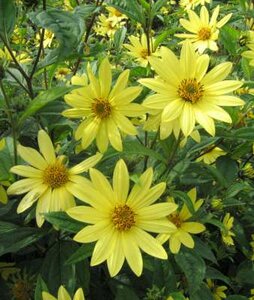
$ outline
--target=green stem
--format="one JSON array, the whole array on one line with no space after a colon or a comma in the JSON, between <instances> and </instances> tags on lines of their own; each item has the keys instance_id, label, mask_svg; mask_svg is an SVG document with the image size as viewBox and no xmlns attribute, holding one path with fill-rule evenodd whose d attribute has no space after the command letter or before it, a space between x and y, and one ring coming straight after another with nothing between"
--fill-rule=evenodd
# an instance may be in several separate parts
<instances>
[{"instance_id":1,"label":"green stem","mask_svg":"<svg viewBox=\"0 0 254 300\"><path fill-rule=\"evenodd\" d=\"M8 117L9 122L11 126L13 140L14 156L14 165L17 165L17 140L16 127L16 123L13 117L11 110L11 104L9 99L5 91L4 86L2 80L0 80L0 88L3 94L6 107L6 113Z\"/></svg>"}]
</instances>

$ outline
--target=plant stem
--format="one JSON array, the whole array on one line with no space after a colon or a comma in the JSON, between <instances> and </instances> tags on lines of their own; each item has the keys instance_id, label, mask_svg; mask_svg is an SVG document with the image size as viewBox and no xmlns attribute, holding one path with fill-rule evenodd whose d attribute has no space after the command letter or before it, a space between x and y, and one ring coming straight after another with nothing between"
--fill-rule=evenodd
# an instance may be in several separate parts
<instances>
[{"instance_id":1,"label":"plant stem","mask_svg":"<svg viewBox=\"0 0 254 300\"><path fill-rule=\"evenodd\" d=\"M2 80L0 80L0 88L3 94L6 107L6 113L8 117L9 122L11 126L13 140L14 158L14 165L17 165L17 140L16 127L16 123L13 117L11 110L11 104L9 99L5 91L4 86Z\"/></svg>"}]
</instances>

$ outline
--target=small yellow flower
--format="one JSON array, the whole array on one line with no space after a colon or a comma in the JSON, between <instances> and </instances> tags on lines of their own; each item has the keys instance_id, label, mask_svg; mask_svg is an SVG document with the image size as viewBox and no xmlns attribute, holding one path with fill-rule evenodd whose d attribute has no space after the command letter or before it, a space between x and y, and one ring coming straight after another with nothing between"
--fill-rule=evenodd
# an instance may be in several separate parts
<instances>
[{"instance_id":1,"label":"small yellow flower","mask_svg":"<svg viewBox=\"0 0 254 300\"><path fill-rule=\"evenodd\" d=\"M128 18L127 16L123 14L119 11L116 8L107 6L106 9L108 10L109 14L109 18L117 19L115 20L118 22Z\"/></svg>"},{"instance_id":2,"label":"small yellow flower","mask_svg":"<svg viewBox=\"0 0 254 300\"><path fill-rule=\"evenodd\" d=\"M227 296L224 292L225 290L226 292L227 288L226 286L219 286L215 285L213 281L211 279L207 279L207 284L210 289L211 290L213 294L214 300L221 300L226 298Z\"/></svg>"},{"instance_id":3,"label":"small yellow flower","mask_svg":"<svg viewBox=\"0 0 254 300\"><path fill-rule=\"evenodd\" d=\"M249 50L243 52L242 55L244 57L250 60L249 62L250 66L253 66L254 68L254 44L248 44L248 46Z\"/></svg>"},{"instance_id":4,"label":"small yellow flower","mask_svg":"<svg viewBox=\"0 0 254 300\"><path fill-rule=\"evenodd\" d=\"M231 117L221 106L233 106L244 105L244 101L230 94L244 83L240 81L232 80L224 80L230 72L232 67L232 63L228 62L221 63L212 69L207 73L210 58L207 54L199 55L195 52L193 46L188 42L184 42L179 60L172 51L162 46L160 50L161 59L154 57L149 57L149 62L159 76L155 78L147 78L138 80L140 83L156 92L157 93L147 97L143 103L143 106L148 109L150 113L156 115L161 111L160 128L163 132L163 125L172 126L169 122L174 121L186 137L190 135L193 131L196 123L199 123L207 132L213 136L215 135L215 130L214 119L230 123L232 122Z\"/></svg>"},{"instance_id":5,"label":"small yellow flower","mask_svg":"<svg viewBox=\"0 0 254 300\"><path fill-rule=\"evenodd\" d=\"M200 156L195 160L198 162L202 161L206 164L211 164L215 162L217 158L221 156L226 155L226 152L222 150L222 149L218 147L215 147L211 149L211 150Z\"/></svg>"},{"instance_id":6,"label":"small yellow flower","mask_svg":"<svg viewBox=\"0 0 254 300\"><path fill-rule=\"evenodd\" d=\"M194 9L196 6L201 5L205 5L205 3L211 3L212 0L180 0L180 6L185 8L185 10L187 10Z\"/></svg>"},{"instance_id":7,"label":"small yellow flower","mask_svg":"<svg viewBox=\"0 0 254 300\"><path fill-rule=\"evenodd\" d=\"M75 185L74 191L81 200L89 204L89 206L78 206L70 209L66 212L71 217L82 222L90 224L75 235L74 240L78 242L87 243L96 242L91 260L91 265L94 266L99 264L106 260L109 272L112 277L118 274L124 263L125 259L132 270L138 277L142 274L143 264L141 250L152 256L162 259L167 259L167 253L158 241L150 234L147 231L155 233L168 232L175 229L174 225L166 219L166 216L176 209L176 205L172 203L153 203L162 195L167 185L163 182L151 187L153 172L152 168L147 169L140 177L137 183L130 189L129 175L127 167L123 160L119 160L114 169L112 186L101 172L95 169L90 169L90 175L91 181L81 187L80 185Z\"/></svg>"},{"instance_id":8,"label":"small yellow flower","mask_svg":"<svg viewBox=\"0 0 254 300\"><path fill-rule=\"evenodd\" d=\"M224 230L221 230L222 239L223 241L227 246L234 245L234 242L232 238L232 237L236 235L231 231L232 227L233 227L234 217L230 216L229 212L228 214L227 212L223 220Z\"/></svg>"},{"instance_id":9,"label":"small yellow flower","mask_svg":"<svg viewBox=\"0 0 254 300\"><path fill-rule=\"evenodd\" d=\"M62 68L58 68L55 73L55 78L60 81L66 81L66 76L71 73L71 70L70 69L65 67L60 67Z\"/></svg>"},{"instance_id":10,"label":"small yellow flower","mask_svg":"<svg viewBox=\"0 0 254 300\"><path fill-rule=\"evenodd\" d=\"M141 38L140 39L137 37L133 36L133 35L129 37L129 42L130 40L131 45L127 44L122 45L129 50L128 54L135 58L135 59L141 66L146 67L148 64L148 58L151 56L159 56L159 49L154 49L154 40L153 38L150 42L150 50L151 52L149 56L148 51L147 38L145 34L142 34Z\"/></svg>"},{"instance_id":11,"label":"small yellow flower","mask_svg":"<svg viewBox=\"0 0 254 300\"><path fill-rule=\"evenodd\" d=\"M254 168L251 163L246 163L242 169L241 169L243 176L244 176L250 179L254 179Z\"/></svg>"},{"instance_id":12,"label":"small yellow flower","mask_svg":"<svg viewBox=\"0 0 254 300\"><path fill-rule=\"evenodd\" d=\"M18 145L18 152L22 159L29 163L30 166L19 165L12 167L10 171L20 176L27 177L26 179L22 179L14 183L8 188L7 193L11 195L16 194L22 194L27 193L18 205L17 212L21 213L29 208L37 201L36 212L36 218L37 224L40 228L44 222L44 218L42 214L47 212L65 210L76 205L73 195L73 188L78 182L81 186L87 180L79 175L95 165L103 156L99 153L87 159L75 166L69 169L64 165L64 156L56 156L54 148L49 136L44 130L40 130L38 134L38 141L40 153L33 148L25 147Z\"/></svg>"},{"instance_id":13,"label":"small yellow flower","mask_svg":"<svg viewBox=\"0 0 254 300\"><path fill-rule=\"evenodd\" d=\"M125 21L119 21L117 18L113 17L107 17L103 14L101 14L98 18L99 20L94 30L95 30L96 34L98 35L105 36L103 37L108 36L111 40L114 36L115 32L125 24Z\"/></svg>"},{"instance_id":14,"label":"small yellow flower","mask_svg":"<svg viewBox=\"0 0 254 300\"><path fill-rule=\"evenodd\" d=\"M27 53L22 52L18 54L14 51L12 51L13 54L16 59L19 63L24 64L30 62L32 60ZM11 57L10 53L6 47L3 48L5 49L0 49L0 59L5 60L8 62L9 62L13 61L12 56Z\"/></svg>"},{"instance_id":15,"label":"small yellow flower","mask_svg":"<svg viewBox=\"0 0 254 300\"><path fill-rule=\"evenodd\" d=\"M71 300L71 297L67 291L64 287L65 286L60 286L59 290L58 288L58 293L57 298L56 298L47 292L42 292L42 300ZM82 288L79 288L76 292L73 298L73 300L85 300L84 294Z\"/></svg>"},{"instance_id":16,"label":"small yellow flower","mask_svg":"<svg viewBox=\"0 0 254 300\"><path fill-rule=\"evenodd\" d=\"M50 48L52 44L53 40L55 36L54 33L49 30L45 29L43 45L43 48ZM36 47L39 47L41 34L42 34L42 30L41 29L39 34L38 32L36 35Z\"/></svg>"},{"instance_id":17,"label":"small yellow flower","mask_svg":"<svg viewBox=\"0 0 254 300\"><path fill-rule=\"evenodd\" d=\"M218 6L215 8L209 22L209 13L206 7L202 6L200 13L200 17L192 10L188 11L189 20L181 19L180 20L181 25L188 31L192 33L175 34L175 36L182 38L187 39L193 43L195 49L198 49L199 53L204 53L205 49L209 49L213 51L217 51L218 47L216 43L219 34L219 30L222 26L228 22L232 15L233 14L228 14L219 21L217 19L219 12L220 7Z\"/></svg>"},{"instance_id":18,"label":"small yellow flower","mask_svg":"<svg viewBox=\"0 0 254 300\"><path fill-rule=\"evenodd\" d=\"M78 141L80 138L84 150L96 139L96 143L100 151L104 152L107 150L109 142L118 151L122 151L122 140L120 132L130 135L136 135L137 131L131 122L127 117L135 117L143 115L145 111L140 104L131 103L141 92L142 88L138 86L132 87L126 87L129 75L129 70L123 71L112 88L112 73L111 66L107 58L102 61L99 70L99 75L96 79L89 65L87 71L90 82L88 86L82 87L74 90L65 96L65 101L74 108L63 111L63 115L70 118L83 118L75 133L75 137Z\"/></svg>"},{"instance_id":19,"label":"small yellow flower","mask_svg":"<svg viewBox=\"0 0 254 300\"><path fill-rule=\"evenodd\" d=\"M176 225L176 229L167 233L160 233L157 238L161 243L165 243L169 239L169 247L171 252L175 254L180 251L181 244L189 248L194 248L194 241L191 234L197 234L202 232L206 229L204 225L200 223L196 222L190 221L189 220L192 216L191 212L190 212L185 204L184 204L181 210L176 212L171 213L168 217L169 221ZM189 196L193 204L195 212L199 209L203 202L203 200L196 200L196 189L194 188L188 192L188 196ZM170 203L175 201L171 198L169 198Z\"/></svg>"},{"instance_id":20,"label":"small yellow flower","mask_svg":"<svg viewBox=\"0 0 254 300\"><path fill-rule=\"evenodd\" d=\"M215 198L213 200L212 198L211 204L212 208L216 210L222 210L223 208L223 201L221 199Z\"/></svg>"}]
</instances>

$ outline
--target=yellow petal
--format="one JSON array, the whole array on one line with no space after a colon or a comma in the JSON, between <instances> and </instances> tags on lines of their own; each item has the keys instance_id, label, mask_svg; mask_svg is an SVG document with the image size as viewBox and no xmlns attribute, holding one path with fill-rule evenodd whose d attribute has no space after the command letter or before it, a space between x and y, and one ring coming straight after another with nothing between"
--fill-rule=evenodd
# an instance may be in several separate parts
<instances>
[{"instance_id":1,"label":"yellow petal","mask_svg":"<svg viewBox=\"0 0 254 300\"><path fill-rule=\"evenodd\" d=\"M90 168L95 166L101 159L104 156L101 153L97 152L96 154L92 156L75 166L70 169L69 170L70 173L74 174L78 174L82 173L86 171Z\"/></svg>"},{"instance_id":2,"label":"yellow petal","mask_svg":"<svg viewBox=\"0 0 254 300\"><path fill-rule=\"evenodd\" d=\"M107 260L107 264L111 278L117 275L122 267L124 262L125 258L121 241L121 238L117 237L115 241L115 245L114 250L111 254ZM120 235L119 233L118 235Z\"/></svg>"},{"instance_id":3,"label":"yellow petal","mask_svg":"<svg viewBox=\"0 0 254 300\"><path fill-rule=\"evenodd\" d=\"M58 300L71 300L71 298L66 289L62 286L61 285L58 291Z\"/></svg>"},{"instance_id":4,"label":"yellow petal","mask_svg":"<svg viewBox=\"0 0 254 300\"><path fill-rule=\"evenodd\" d=\"M116 196L117 202L121 203L125 203L129 192L129 175L127 167L124 161L122 159L118 161L115 167L113 175L113 186L114 192Z\"/></svg>"},{"instance_id":5,"label":"yellow petal","mask_svg":"<svg viewBox=\"0 0 254 300\"><path fill-rule=\"evenodd\" d=\"M24 147L20 145L18 145L18 152L21 157L27 162L34 167L41 170L44 170L48 165L46 161L44 159L39 153L39 152L29 147Z\"/></svg>"},{"instance_id":6,"label":"yellow petal","mask_svg":"<svg viewBox=\"0 0 254 300\"><path fill-rule=\"evenodd\" d=\"M42 299L45 300L57 300L57 299L48 293L43 291L42 294Z\"/></svg>"},{"instance_id":7,"label":"yellow petal","mask_svg":"<svg viewBox=\"0 0 254 300\"><path fill-rule=\"evenodd\" d=\"M203 224L196 222L184 222L183 224L182 222L181 229L182 229L187 232L194 234L197 234L202 232L205 231L206 228L205 227Z\"/></svg>"},{"instance_id":8,"label":"yellow petal","mask_svg":"<svg viewBox=\"0 0 254 300\"><path fill-rule=\"evenodd\" d=\"M43 130L40 130L38 134L38 143L40 151L44 157L46 161L50 164L53 164L55 161L56 160L55 151L51 140L47 133Z\"/></svg>"},{"instance_id":9,"label":"yellow petal","mask_svg":"<svg viewBox=\"0 0 254 300\"><path fill-rule=\"evenodd\" d=\"M74 296L73 300L85 300L84 294L82 288L79 288L76 292Z\"/></svg>"}]
</instances>

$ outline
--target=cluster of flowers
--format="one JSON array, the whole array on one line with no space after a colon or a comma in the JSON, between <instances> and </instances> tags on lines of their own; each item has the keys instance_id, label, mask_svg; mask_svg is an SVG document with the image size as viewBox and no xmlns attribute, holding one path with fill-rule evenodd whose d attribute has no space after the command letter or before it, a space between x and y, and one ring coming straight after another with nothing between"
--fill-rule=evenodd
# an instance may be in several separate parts
<instances>
[{"instance_id":1,"label":"cluster of flowers","mask_svg":"<svg viewBox=\"0 0 254 300\"><path fill-rule=\"evenodd\" d=\"M106 261L110 275L114 276L119 273L126 258L130 267L137 276L142 275L143 263L141 250L152 256L162 259L167 259L167 253L162 245L168 240L171 253L178 253L182 244L190 248L194 248L194 241L191 234L198 234L206 230L204 225L193 221L193 214L185 204L179 208L172 197L163 202L155 203L162 195L166 187L165 181L153 186L153 169L149 168L141 175L138 181L131 188L128 169L124 161L120 159L115 166L111 185L106 176L93 167L103 158L110 144L117 151L123 151L122 135L137 136L137 129L130 118L148 116L143 126L144 130L159 130L160 139L165 139L172 134L177 138L186 139L190 137L200 142L200 136L197 123L211 136L215 135L215 120L231 123L231 116L221 107L228 106L244 106L244 101L232 94L244 84L237 80L226 80L232 69L232 62L223 62L208 70L211 57L203 52L207 49L218 51L217 41L220 28L230 20L231 14L225 16L218 22L219 6L215 8L209 21L209 13L204 4L211 1L181 1L181 5L187 9L189 20L180 19L180 23L189 33L180 33L175 36L184 39L179 58L167 47L154 47L154 39L148 41L146 35L128 37L131 43L123 45L140 65L145 67L149 64L156 74L154 78L144 78L137 81L153 92L140 104L133 101L143 92L140 85L127 87L130 70L124 70L112 85L112 68L107 57L100 64L97 77L88 63L87 74L82 77L75 76L72 80L72 84L80 86L65 96L65 102L71 107L63 112L63 116L69 118L82 119L75 133L75 140L81 140L82 149L86 149L95 141L99 152L73 167L68 168L66 156L57 156L52 142L48 134L43 129L38 132L39 152L29 147L18 146L18 153L29 165L18 165L11 168L11 172L26 178L13 183L8 189L8 194L25 194L18 206L17 212L22 213L36 203L36 221L40 228L44 222L44 213L55 211L66 211L69 216L88 225L74 236L74 240L81 243L96 242L90 264L94 266ZM126 17L112 8L108 8L109 16L101 15L95 33L112 38L116 30L126 22ZM228 245L233 243L231 230L234 218L227 214L223 221L226 230L222 232L223 241ZM204 200L197 200L195 187L187 193L193 204L195 213L201 206ZM59 290L58 300L70 298L62 286ZM74 297L75 300L84 300L83 291L78 290ZM202 3L199 15L190 9ZM248 51L243 56L254 59L254 52ZM84 206L76 206L75 198L84 202ZM42 299L56 299L45 292ZM80 175L89 170L90 180ZM222 150L216 147L217 155L223 155ZM156 237L148 232L157 233ZM9 53L0 52L1 56Z\"/></svg>"}]
</instances>

